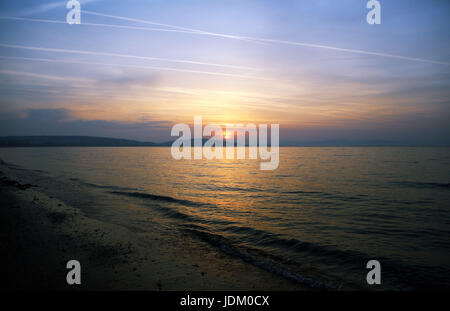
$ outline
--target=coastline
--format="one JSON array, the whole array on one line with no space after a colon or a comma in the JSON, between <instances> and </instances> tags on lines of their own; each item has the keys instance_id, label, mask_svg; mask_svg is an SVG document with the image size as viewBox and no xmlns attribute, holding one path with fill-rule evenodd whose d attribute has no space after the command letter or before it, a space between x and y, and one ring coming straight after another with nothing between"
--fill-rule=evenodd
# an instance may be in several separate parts
<instances>
[{"instance_id":1,"label":"coastline","mask_svg":"<svg viewBox=\"0 0 450 311\"><path fill-rule=\"evenodd\" d=\"M9 290L201 290L310 290L306 286L293 282L249 264L240 259L229 256L206 244L199 247L197 243L189 243L188 237L175 245L173 241L165 238L164 233L143 236L127 228L88 217L80 210L64 203L61 199L48 195L45 188L39 185L39 180L28 183L19 180L9 165L0 160L0 195L1 217L0 234L2 242L0 253L3 263L6 268L4 286ZM74 258L81 263L81 285L66 285L66 263Z\"/></svg>"}]
</instances>

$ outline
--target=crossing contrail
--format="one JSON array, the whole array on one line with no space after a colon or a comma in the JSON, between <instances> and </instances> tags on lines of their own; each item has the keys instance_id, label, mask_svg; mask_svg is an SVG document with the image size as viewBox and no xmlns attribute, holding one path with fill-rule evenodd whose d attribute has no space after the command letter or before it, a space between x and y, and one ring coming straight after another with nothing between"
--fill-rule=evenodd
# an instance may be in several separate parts
<instances>
[{"instance_id":1,"label":"crossing contrail","mask_svg":"<svg viewBox=\"0 0 450 311\"><path fill-rule=\"evenodd\" d=\"M59 53L76 54L117 57L137 59L143 60L160 61L191 64L199 65L220 67L237 69L250 70L256 70L258 69L247 67L221 64L213 63L208 63L195 61L175 59L159 58L153 57L141 56L103 52L90 51L65 49L53 48L39 47L19 45L9 44L0 43L0 47L12 48L17 49L23 49L37 51L50 52Z\"/></svg>"},{"instance_id":2,"label":"crossing contrail","mask_svg":"<svg viewBox=\"0 0 450 311\"><path fill-rule=\"evenodd\" d=\"M163 28L154 28L134 26L120 25L111 24L95 23L84 22L79 25L83 26L84 25L91 26L106 27L123 29L140 30L151 31L172 32L179 33L194 34L198 34L197 32L180 30ZM67 24L67 22L65 21L45 19L40 19L23 17L1 16L0 15L0 19L23 21L37 22L55 24Z\"/></svg>"},{"instance_id":3,"label":"crossing contrail","mask_svg":"<svg viewBox=\"0 0 450 311\"><path fill-rule=\"evenodd\" d=\"M449 62L438 61L427 59L411 57L380 52L376 52L356 49L350 49L318 44L272 39L233 35L210 32L197 29L182 27L174 25L161 23L150 21L107 14L83 10L84 13L87 14L111 18L139 23L162 26L185 31L189 31L196 34L215 36L219 37L257 42L274 43L287 45L298 46L331 50L366 55L383 57L399 59L411 61L445 65L450 65Z\"/></svg>"},{"instance_id":4,"label":"crossing contrail","mask_svg":"<svg viewBox=\"0 0 450 311\"><path fill-rule=\"evenodd\" d=\"M144 20L106 14L83 10L84 13L87 14L140 23L166 27L173 29L159 28L152 28L133 26L82 22L82 24L91 26L117 28L139 30L169 32L212 36L240 40L262 44L279 44L331 50L350 53L374 56L391 58L411 61L445 65L450 65L449 62L438 61L427 59L411 57L400 55L356 49L351 49L332 46L301 42L263 38L231 35L211 32L195 29L160 23ZM49 23L64 24L67 22L53 20L26 18L20 17L0 16L0 19L19 20L27 21ZM220 65L232 68L236 68L238 66L224 65ZM252 68L240 67L240 69L250 69ZM207 64L210 65L218 65L216 64ZM201 64L205 65L208 63L203 63Z\"/></svg>"},{"instance_id":5,"label":"crossing contrail","mask_svg":"<svg viewBox=\"0 0 450 311\"><path fill-rule=\"evenodd\" d=\"M247 40L252 41L253 39L240 36L224 34L217 33L211 32L190 28L161 23L155 22L139 19L125 17L101 13L90 11L82 10L82 12L86 14L104 17L134 22L146 24L166 27L197 34L209 35L214 36L226 38L242 40Z\"/></svg>"},{"instance_id":6,"label":"crossing contrail","mask_svg":"<svg viewBox=\"0 0 450 311\"><path fill-rule=\"evenodd\" d=\"M63 60L40 58L21 57L5 56L0 55L0 59L13 60L34 61L38 62L61 63L75 64L90 65L94 65L110 67L122 67L129 68L146 69L159 70L180 72L187 73L204 74L209 75L230 77L239 78L249 79L264 80L272 80L270 79L254 76L250 76L235 74L217 72L205 71L194 70L174 68L169 67L149 66L136 65L120 64L108 63L90 62L71 60Z\"/></svg>"},{"instance_id":7,"label":"crossing contrail","mask_svg":"<svg viewBox=\"0 0 450 311\"><path fill-rule=\"evenodd\" d=\"M121 25L98 23L83 22L79 25L89 26L104 27L124 29L138 30L151 31L168 32L189 34L198 35L205 35L222 37L227 38L238 39L262 45L269 45L269 43L255 40L251 39L238 38L237 36L232 36L220 35L212 33L195 30L187 30L191 28L178 27L170 29L166 28L153 28L133 26ZM22 21L39 22L44 23L63 24L67 24L67 21L62 21L45 19L41 19L22 17L4 16L0 16L0 19ZM145 24L157 25L167 27L166 24L154 23L149 22ZM138 21L142 23L146 21L126 18L119 18L131 21ZM111 16L98 13L94 15L105 16ZM91 12L82 11L87 14L91 14Z\"/></svg>"}]
</instances>

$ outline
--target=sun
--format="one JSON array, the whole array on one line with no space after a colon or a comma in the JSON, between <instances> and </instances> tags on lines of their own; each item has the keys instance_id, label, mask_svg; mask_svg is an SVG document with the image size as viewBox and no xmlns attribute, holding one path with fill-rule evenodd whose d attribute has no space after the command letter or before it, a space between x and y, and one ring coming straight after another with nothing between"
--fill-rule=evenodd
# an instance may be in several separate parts
<instances>
[{"instance_id":1,"label":"sun","mask_svg":"<svg viewBox=\"0 0 450 311\"><path fill-rule=\"evenodd\" d=\"M225 131L223 134L223 138L225 139L229 139L231 137L230 133Z\"/></svg>"}]
</instances>

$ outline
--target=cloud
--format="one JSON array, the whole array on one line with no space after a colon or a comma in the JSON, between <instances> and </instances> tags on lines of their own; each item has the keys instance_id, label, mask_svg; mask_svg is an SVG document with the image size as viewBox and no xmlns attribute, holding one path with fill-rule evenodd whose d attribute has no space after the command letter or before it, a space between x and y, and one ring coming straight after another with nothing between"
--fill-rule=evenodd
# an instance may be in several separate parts
<instances>
[{"instance_id":1,"label":"cloud","mask_svg":"<svg viewBox=\"0 0 450 311\"><path fill-rule=\"evenodd\" d=\"M254 70L256 69L250 67L215 63L201 62L192 60L180 59L166 58L143 56L124 54L83 50L61 49L42 47L19 45L0 43L0 47L37 51L40 52L47 52L69 54L75 54L82 55L115 57L132 59L165 62L180 63L192 65L197 65L217 67L230 68L235 69Z\"/></svg>"},{"instance_id":2,"label":"cloud","mask_svg":"<svg viewBox=\"0 0 450 311\"><path fill-rule=\"evenodd\" d=\"M56 109L32 109L26 110L22 116L18 115L8 114L6 118L3 116L0 125L0 136L55 135L95 136L118 138L135 139L145 141L154 141L158 142L165 141L170 139L170 134L171 122L162 120L154 120L138 122L122 122L103 120L85 120L73 117L74 115L70 110L62 108Z\"/></svg>"},{"instance_id":3,"label":"cloud","mask_svg":"<svg viewBox=\"0 0 450 311\"><path fill-rule=\"evenodd\" d=\"M159 75L154 73L153 74L145 73L130 72L127 70L114 70L116 71L108 72L107 76L97 78L96 81L101 87L106 85L115 87L120 86L122 87L127 86L140 86L155 85L159 79Z\"/></svg>"},{"instance_id":4,"label":"cloud","mask_svg":"<svg viewBox=\"0 0 450 311\"><path fill-rule=\"evenodd\" d=\"M282 125L280 135L281 143L291 145L317 143L342 144L353 143L392 142L403 144L420 145L450 145L449 130L447 124L448 114L443 106L437 118L433 113L422 114L419 120L416 115L402 116L396 117L394 124L372 124L368 123L362 126L358 124L345 127L336 127L332 125L325 126L287 127ZM94 136L129 139L144 141L163 142L172 140L170 133L172 122L163 120L145 120L137 122L122 122L103 120L86 120L78 118L71 110L60 108L55 109L30 109L17 113L0 113L0 136L29 136L33 135Z\"/></svg>"},{"instance_id":5,"label":"cloud","mask_svg":"<svg viewBox=\"0 0 450 311\"><path fill-rule=\"evenodd\" d=\"M31 109L27 111L27 119L30 120L39 121L37 122L58 121L65 120L69 118L70 118L70 111L65 109Z\"/></svg>"},{"instance_id":6,"label":"cloud","mask_svg":"<svg viewBox=\"0 0 450 311\"><path fill-rule=\"evenodd\" d=\"M80 68L70 64L65 73L47 74L9 70L0 70L0 108L16 107L14 109L29 107L32 101L34 108L54 107L60 105L57 103L72 101L80 102L90 100L94 98L101 99L104 95L116 98L122 97L135 98L137 93L136 90L147 90L145 94L148 95L149 89L159 84L161 77L159 73L152 71L135 70L135 68L120 67L116 68L109 67L91 68L88 73L89 77L83 77L84 71L77 72ZM75 76L67 75L68 71ZM23 103L18 107L17 103Z\"/></svg>"}]
</instances>

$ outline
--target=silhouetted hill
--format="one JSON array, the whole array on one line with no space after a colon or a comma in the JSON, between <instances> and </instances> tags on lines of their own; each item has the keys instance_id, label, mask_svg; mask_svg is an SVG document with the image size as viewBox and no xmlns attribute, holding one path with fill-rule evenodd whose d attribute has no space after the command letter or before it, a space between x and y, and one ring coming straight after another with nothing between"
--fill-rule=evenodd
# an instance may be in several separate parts
<instances>
[{"instance_id":1,"label":"silhouetted hill","mask_svg":"<svg viewBox=\"0 0 450 311\"><path fill-rule=\"evenodd\" d=\"M148 147L171 146L173 142L171 141L160 143L148 142L144 142L133 140L100 137L84 136L9 136L7 137L0 137L0 147ZM288 142L281 142L280 147L353 147L362 146L422 146L419 144L404 144L392 141L383 141L379 140L361 141L329 140L324 141L312 141ZM210 139L202 138L202 145ZM194 141L192 138L190 146L194 146ZM267 145L270 146L270 138ZM248 146L248 139L245 144ZM227 145L224 140L223 145ZM237 142L235 139L235 146Z\"/></svg>"},{"instance_id":2,"label":"silhouetted hill","mask_svg":"<svg viewBox=\"0 0 450 311\"><path fill-rule=\"evenodd\" d=\"M92 147L96 146L101 147L121 147L150 146L170 146L172 142L164 143L142 142L133 140L84 136L9 136L7 137L0 137L0 147L69 147L67 146Z\"/></svg>"}]
</instances>

